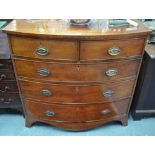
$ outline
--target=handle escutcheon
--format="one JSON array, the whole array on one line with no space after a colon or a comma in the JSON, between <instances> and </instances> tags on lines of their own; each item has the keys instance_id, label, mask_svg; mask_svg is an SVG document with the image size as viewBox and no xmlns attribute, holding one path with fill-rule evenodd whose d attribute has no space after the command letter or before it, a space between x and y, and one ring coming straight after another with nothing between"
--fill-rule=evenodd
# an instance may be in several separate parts
<instances>
[{"instance_id":1,"label":"handle escutcheon","mask_svg":"<svg viewBox=\"0 0 155 155\"><path fill-rule=\"evenodd\" d=\"M48 110L44 112L45 115L49 117L54 116L55 115L54 111L50 111Z\"/></svg>"},{"instance_id":2,"label":"handle escutcheon","mask_svg":"<svg viewBox=\"0 0 155 155\"><path fill-rule=\"evenodd\" d=\"M1 81L6 78L6 75L5 74L1 74L0 78L0 82Z\"/></svg>"},{"instance_id":3,"label":"handle escutcheon","mask_svg":"<svg viewBox=\"0 0 155 155\"><path fill-rule=\"evenodd\" d=\"M112 69L108 69L106 72L106 75L110 77L117 75L118 71L116 68L110 68Z\"/></svg>"},{"instance_id":4,"label":"handle escutcheon","mask_svg":"<svg viewBox=\"0 0 155 155\"><path fill-rule=\"evenodd\" d=\"M9 89L9 87L7 86L5 86L4 90L0 89L0 93L4 93L8 91Z\"/></svg>"},{"instance_id":5,"label":"handle escutcheon","mask_svg":"<svg viewBox=\"0 0 155 155\"><path fill-rule=\"evenodd\" d=\"M112 97L114 93L112 90L109 90L105 92L104 91L102 95L107 98Z\"/></svg>"},{"instance_id":6,"label":"handle escutcheon","mask_svg":"<svg viewBox=\"0 0 155 155\"><path fill-rule=\"evenodd\" d=\"M108 51L109 55L114 56L119 55L121 51L120 48L116 47L112 48L109 48Z\"/></svg>"},{"instance_id":7,"label":"handle escutcheon","mask_svg":"<svg viewBox=\"0 0 155 155\"><path fill-rule=\"evenodd\" d=\"M108 109L105 109L101 111L101 114L105 115L110 113L112 112Z\"/></svg>"},{"instance_id":8,"label":"handle escutcheon","mask_svg":"<svg viewBox=\"0 0 155 155\"><path fill-rule=\"evenodd\" d=\"M36 51L37 54L41 56L45 56L48 55L48 49L44 48L37 48Z\"/></svg>"},{"instance_id":9,"label":"handle escutcheon","mask_svg":"<svg viewBox=\"0 0 155 155\"><path fill-rule=\"evenodd\" d=\"M38 69L37 72L39 75L45 77L49 75L51 73L46 69Z\"/></svg>"},{"instance_id":10,"label":"handle escutcheon","mask_svg":"<svg viewBox=\"0 0 155 155\"><path fill-rule=\"evenodd\" d=\"M41 94L44 96L48 96L46 97L52 96L52 93L48 90L41 90Z\"/></svg>"}]
</instances>

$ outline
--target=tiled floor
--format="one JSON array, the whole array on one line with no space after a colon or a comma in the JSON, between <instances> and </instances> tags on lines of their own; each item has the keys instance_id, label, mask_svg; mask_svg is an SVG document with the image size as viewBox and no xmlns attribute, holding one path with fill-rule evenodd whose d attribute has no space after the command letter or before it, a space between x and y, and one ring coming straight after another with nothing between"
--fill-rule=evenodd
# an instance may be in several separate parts
<instances>
[{"instance_id":1,"label":"tiled floor","mask_svg":"<svg viewBox=\"0 0 155 155\"><path fill-rule=\"evenodd\" d=\"M145 136L150 135L155 136L155 118L147 118L143 119L140 121L133 121L131 117L129 119L129 123L127 127L124 127L122 126L118 123L109 123L105 125L88 131L78 132L72 132L66 131L50 126L43 124L36 124L34 125L30 128L26 128L24 125L24 119L22 115L16 114L0 114L0 135L9 136L40 136L38 135L43 136L116 136L114 135L126 136L124 135L131 136L136 135L138 136L143 135Z\"/></svg>"}]
</instances>

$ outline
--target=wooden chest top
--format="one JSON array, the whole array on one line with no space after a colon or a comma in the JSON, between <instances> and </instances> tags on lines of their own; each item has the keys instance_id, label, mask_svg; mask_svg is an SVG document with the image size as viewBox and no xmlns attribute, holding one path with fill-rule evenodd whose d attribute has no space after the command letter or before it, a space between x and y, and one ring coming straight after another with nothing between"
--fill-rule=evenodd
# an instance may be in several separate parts
<instances>
[{"instance_id":1,"label":"wooden chest top","mask_svg":"<svg viewBox=\"0 0 155 155\"><path fill-rule=\"evenodd\" d=\"M49 38L57 38L61 39L64 38L68 39L71 38L87 40L91 39L92 40L116 39L131 38L136 38L140 36L145 36L151 31L143 25L138 21L136 20L132 21L134 25L119 27L109 28L107 24L103 24L101 20L96 20L95 24L93 24L88 27L80 27L70 26L67 22L67 20L28 20L24 19L26 20L16 20L12 21L9 25L4 28L3 30L10 34L22 35L27 36L35 36L33 37L39 36Z\"/></svg>"}]
</instances>

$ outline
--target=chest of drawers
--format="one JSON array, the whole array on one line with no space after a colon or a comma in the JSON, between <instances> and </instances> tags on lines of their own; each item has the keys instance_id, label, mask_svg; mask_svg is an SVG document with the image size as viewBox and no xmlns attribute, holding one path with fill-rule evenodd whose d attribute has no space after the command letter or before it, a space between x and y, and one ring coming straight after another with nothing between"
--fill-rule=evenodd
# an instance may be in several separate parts
<instances>
[{"instance_id":1,"label":"chest of drawers","mask_svg":"<svg viewBox=\"0 0 155 155\"><path fill-rule=\"evenodd\" d=\"M18 89L15 77L11 60L9 59L0 59L0 108L6 108L15 109L22 112L22 107Z\"/></svg>"},{"instance_id":2,"label":"chest of drawers","mask_svg":"<svg viewBox=\"0 0 155 155\"><path fill-rule=\"evenodd\" d=\"M7 39L7 35L1 30L0 31L0 108L6 108L15 109L19 111L22 111L22 107L21 102L19 95L19 93L17 85L13 68L12 62L10 58L10 52Z\"/></svg>"},{"instance_id":3,"label":"chest of drawers","mask_svg":"<svg viewBox=\"0 0 155 155\"><path fill-rule=\"evenodd\" d=\"M104 32L104 27L99 29L90 27L80 28L66 25L63 20L15 20L7 26L4 30L8 35L12 52L12 56L14 67L16 74L24 108L25 110L26 126L30 127L34 123L38 121L46 123L58 127L69 130L83 130L96 127L110 121L120 121L123 125L127 125L128 119L128 113L135 87L145 45L145 40L150 31L139 23L137 27L132 26L128 27L110 28Z\"/></svg>"}]
</instances>

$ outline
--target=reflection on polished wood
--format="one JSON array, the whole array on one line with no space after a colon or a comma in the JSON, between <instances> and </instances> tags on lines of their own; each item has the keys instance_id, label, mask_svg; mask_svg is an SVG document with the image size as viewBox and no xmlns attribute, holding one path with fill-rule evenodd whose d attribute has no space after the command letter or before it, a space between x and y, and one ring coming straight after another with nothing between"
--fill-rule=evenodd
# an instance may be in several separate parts
<instances>
[{"instance_id":1,"label":"reflection on polished wood","mask_svg":"<svg viewBox=\"0 0 155 155\"><path fill-rule=\"evenodd\" d=\"M3 30L8 33L14 66L25 111L26 125L28 128L34 123L38 121L43 122L58 127L69 130L83 130L96 127L110 121L118 121L122 123L122 125L126 126L128 122L128 114L132 99L142 59L145 46L145 40L150 31L144 26L137 21L132 21L133 25L109 28L107 20L92 20L92 24L87 27L81 27L71 26L68 24L68 20L15 20Z\"/></svg>"},{"instance_id":2,"label":"reflection on polished wood","mask_svg":"<svg viewBox=\"0 0 155 155\"><path fill-rule=\"evenodd\" d=\"M122 61L108 62L98 64L92 63L63 63L53 63L49 62L37 61L22 59L17 59L15 60L15 64L17 71L18 77L24 77L29 78L36 79L48 82L67 82L71 81L77 83L78 81L81 82L96 82L105 83L111 80L111 82L121 81L122 80L131 77L136 77L137 71L140 61L140 59L127 60ZM106 72L111 69L115 68L117 71L116 75L112 76L108 76ZM43 69L48 72L48 76L41 76L37 71L42 69L43 71ZM129 68L125 71L124 68ZM20 66L24 66L25 67L20 67Z\"/></svg>"},{"instance_id":3,"label":"reflection on polished wood","mask_svg":"<svg viewBox=\"0 0 155 155\"><path fill-rule=\"evenodd\" d=\"M12 34L23 34L26 36L35 36L35 37L40 35L45 36L51 38L68 38L72 39L74 38L79 39L77 38L94 39L105 39L109 38L110 39L124 37L128 37L128 38L133 36L136 37L140 35L144 36L148 34L149 30L145 26L141 24L137 21L134 21L139 25L137 26L126 26L120 27L108 28L108 25L106 25L99 23L98 24L99 20L93 24L88 27L82 27L70 26L67 21L68 20L28 20L25 19L21 20L15 20L5 28L4 27L4 31L7 31L7 33Z\"/></svg>"}]
</instances>

